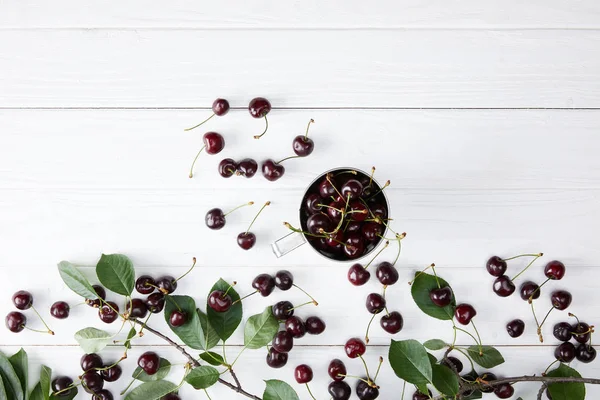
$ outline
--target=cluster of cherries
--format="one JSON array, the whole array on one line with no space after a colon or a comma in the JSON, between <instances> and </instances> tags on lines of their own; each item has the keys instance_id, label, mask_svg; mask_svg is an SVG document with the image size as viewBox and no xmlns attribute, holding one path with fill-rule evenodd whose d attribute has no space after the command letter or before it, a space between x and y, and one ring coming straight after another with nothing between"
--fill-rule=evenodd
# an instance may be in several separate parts
<instances>
[{"instance_id":1,"label":"cluster of cherries","mask_svg":"<svg viewBox=\"0 0 600 400\"><path fill-rule=\"evenodd\" d=\"M214 230L220 230L226 225L226 216L238 209L245 206L254 204L254 202L250 202L237 207L225 214L222 209L218 208L210 209L206 214L205 219L205 223L208 228ZM256 235L249 231L258 217L265 207L271 205L270 201L267 201L256 215L250 224L247 230L238 234L237 241L238 246L245 250L251 249L256 244Z\"/></svg>"},{"instance_id":2,"label":"cluster of cherries","mask_svg":"<svg viewBox=\"0 0 600 400\"><path fill-rule=\"evenodd\" d=\"M30 292L23 290L19 290L13 294L12 299L13 304L19 311L15 311L9 312L5 318L5 322L6 326L11 332L18 333L22 331L26 328L33 331L47 333L54 335L54 333L48 326L39 313L33 305L33 297ZM52 316L58 319L65 319L69 316L70 310L70 306L65 301L56 301L51 307L50 312ZM27 317L21 311L32 309L46 327L47 331L41 331L27 327Z\"/></svg>"},{"instance_id":3,"label":"cluster of cherries","mask_svg":"<svg viewBox=\"0 0 600 400\"><path fill-rule=\"evenodd\" d=\"M575 358L584 363L590 363L596 358L597 352L592 346L591 341L591 337L595 327L580 321L577 318L577 324L570 324L567 322L560 322L555 325L553 329L553 334L555 338L563 342L555 350L554 354L557 360L565 363L569 363ZM573 339L578 343L577 347L569 341ZM573 314L569 313L569 316L575 317Z\"/></svg>"}]
</instances>

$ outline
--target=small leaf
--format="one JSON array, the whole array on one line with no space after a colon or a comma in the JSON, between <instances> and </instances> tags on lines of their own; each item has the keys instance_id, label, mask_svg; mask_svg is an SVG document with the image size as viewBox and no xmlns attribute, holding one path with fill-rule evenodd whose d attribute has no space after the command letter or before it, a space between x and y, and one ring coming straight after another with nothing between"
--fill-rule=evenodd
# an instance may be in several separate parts
<instances>
[{"instance_id":1,"label":"small leaf","mask_svg":"<svg viewBox=\"0 0 600 400\"><path fill-rule=\"evenodd\" d=\"M2 378L0 376L0 400L6 400L8 399L6 391Z\"/></svg>"},{"instance_id":2,"label":"small leaf","mask_svg":"<svg viewBox=\"0 0 600 400\"><path fill-rule=\"evenodd\" d=\"M411 288L411 294L416 304L423 312L432 317L442 320L451 320L454 316L454 312L456 305L454 294L450 304L445 307L440 307L434 304L430 298L429 294L432 289L438 289L438 282L441 287L450 286L447 282L441 278L424 273L421 273L413 282Z\"/></svg>"},{"instance_id":3,"label":"small leaf","mask_svg":"<svg viewBox=\"0 0 600 400\"><path fill-rule=\"evenodd\" d=\"M548 390L553 400L584 400L586 395L585 384L581 383L555 383L548 385ZM559 367L547 373L546 376L551 377L574 377L581 378L581 375L574 369L566 365L561 363Z\"/></svg>"},{"instance_id":4,"label":"small leaf","mask_svg":"<svg viewBox=\"0 0 600 400\"><path fill-rule=\"evenodd\" d=\"M132 262L126 256L119 254L113 254L109 255L103 254L102 255L96 267L96 273L101 283L108 289L114 292L128 297L133 291L135 283L135 272Z\"/></svg>"},{"instance_id":5,"label":"small leaf","mask_svg":"<svg viewBox=\"0 0 600 400\"><path fill-rule=\"evenodd\" d=\"M93 327L89 327L83 329L76 332L74 336L75 339L79 344L85 353L95 353L99 352L107 346L112 340L112 336L107 332Z\"/></svg>"},{"instance_id":6,"label":"small leaf","mask_svg":"<svg viewBox=\"0 0 600 400\"><path fill-rule=\"evenodd\" d=\"M51 385L52 369L44 365L42 365L40 375L40 382L39 382L43 396L44 396L44 400L49 400L50 396Z\"/></svg>"},{"instance_id":7,"label":"small leaf","mask_svg":"<svg viewBox=\"0 0 600 400\"><path fill-rule=\"evenodd\" d=\"M137 332L135 328L136 327L132 327L128 333L127 338L124 344L124 345L127 349L131 349L131 340L136 336Z\"/></svg>"},{"instance_id":8,"label":"small leaf","mask_svg":"<svg viewBox=\"0 0 600 400\"><path fill-rule=\"evenodd\" d=\"M41 384L38 382L35 386L31 393L29 397L29 400L46 400L43 393L41 388ZM3 399L1 392L0 394L0 399ZM0 382L0 386L2 385Z\"/></svg>"},{"instance_id":9,"label":"small leaf","mask_svg":"<svg viewBox=\"0 0 600 400\"><path fill-rule=\"evenodd\" d=\"M498 350L491 346L481 346L482 355L480 355L480 346L476 345L472 345L467 350L473 361L479 365L485 368L492 368L501 364L505 361L502 355Z\"/></svg>"},{"instance_id":10,"label":"small leaf","mask_svg":"<svg viewBox=\"0 0 600 400\"><path fill-rule=\"evenodd\" d=\"M64 282L72 291L86 299L94 300L98 298L97 294L92 286L85 276L72 264L66 261L62 261L58 264L59 274Z\"/></svg>"},{"instance_id":11,"label":"small leaf","mask_svg":"<svg viewBox=\"0 0 600 400\"><path fill-rule=\"evenodd\" d=\"M220 313L207 306L207 312L208 320L221 340L225 341L233 334L241 322L243 313L239 295L227 282L221 279L212 287L211 292L215 290L220 290L224 292L229 289L228 294L231 298L233 302L239 301L232 305L228 311Z\"/></svg>"},{"instance_id":12,"label":"small leaf","mask_svg":"<svg viewBox=\"0 0 600 400\"><path fill-rule=\"evenodd\" d=\"M146 382L135 388L130 392L126 395L125 400L157 400L166 395L177 390L178 386L171 382L164 380L159 380L161 381Z\"/></svg>"},{"instance_id":13,"label":"small leaf","mask_svg":"<svg viewBox=\"0 0 600 400\"><path fill-rule=\"evenodd\" d=\"M388 355L389 361L396 375L400 378L416 385L431 383L432 377L432 369L428 354L424 346L415 340L395 341L392 339Z\"/></svg>"},{"instance_id":14,"label":"small leaf","mask_svg":"<svg viewBox=\"0 0 600 400\"><path fill-rule=\"evenodd\" d=\"M171 329L185 344L194 349L199 349L204 350L206 347L206 341L204 333L201 326L200 319L196 311L196 305L194 299L188 296L176 296L167 295L164 311L164 318ZM180 309L185 313L188 319L185 324L179 327L170 326L169 319L172 312Z\"/></svg>"},{"instance_id":15,"label":"small leaf","mask_svg":"<svg viewBox=\"0 0 600 400\"><path fill-rule=\"evenodd\" d=\"M201 366L195 368L191 370L187 376L185 377L185 381L197 390L201 389L205 389L213 385L218 381L220 374L214 367L210 366Z\"/></svg>"},{"instance_id":16,"label":"small leaf","mask_svg":"<svg viewBox=\"0 0 600 400\"><path fill-rule=\"evenodd\" d=\"M0 378L3 382L5 391L8 399L15 400L24 400L24 395L20 380L17 375L8 358L4 354L0 353Z\"/></svg>"},{"instance_id":17,"label":"small leaf","mask_svg":"<svg viewBox=\"0 0 600 400\"><path fill-rule=\"evenodd\" d=\"M438 391L448 396L457 396L459 389L459 383L458 378L452 370L446 366L438 364L434 364L432 367L432 380L433 384Z\"/></svg>"},{"instance_id":18,"label":"small leaf","mask_svg":"<svg viewBox=\"0 0 600 400\"><path fill-rule=\"evenodd\" d=\"M270 343L279 329L279 321L273 316L271 307L266 307L263 313L249 317L244 330L244 345L250 349L258 349L263 347Z\"/></svg>"},{"instance_id":19,"label":"small leaf","mask_svg":"<svg viewBox=\"0 0 600 400\"><path fill-rule=\"evenodd\" d=\"M167 376L170 371L171 367L171 363L167 360L161 357L159 363L159 368L155 374L149 375L138 366L132 374L133 378L143 382L147 382L158 381L163 379Z\"/></svg>"},{"instance_id":20,"label":"small leaf","mask_svg":"<svg viewBox=\"0 0 600 400\"><path fill-rule=\"evenodd\" d=\"M212 352L208 351L210 352L204 352L199 355L201 359L210 364L210 365L217 366L225 365L225 362L223 358L220 354Z\"/></svg>"},{"instance_id":21,"label":"small leaf","mask_svg":"<svg viewBox=\"0 0 600 400\"><path fill-rule=\"evenodd\" d=\"M199 309L196 309L204 335L206 344L205 351L215 347L219 343L220 339L216 332L212 326L208 321L208 316L203 312Z\"/></svg>"},{"instance_id":22,"label":"small leaf","mask_svg":"<svg viewBox=\"0 0 600 400\"><path fill-rule=\"evenodd\" d=\"M283 381L279 380L265 380L266 387L261 400L299 400L299 397L295 391L290 385Z\"/></svg>"},{"instance_id":23,"label":"small leaf","mask_svg":"<svg viewBox=\"0 0 600 400\"><path fill-rule=\"evenodd\" d=\"M9 361L13 368L21 384L21 386L25 399L27 399L28 389L29 391L28 376L28 358L27 354L24 349L21 348L20 350L9 358Z\"/></svg>"},{"instance_id":24,"label":"small leaf","mask_svg":"<svg viewBox=\"0 0 600 400\"><path fill-rule=\"evenodd\" d=\"M435 351L436 350L440 350L446 347L446 343L443 340L439 339L432 339L423 343L423 344L427 349Z\"/></svg>"}]
</instances>

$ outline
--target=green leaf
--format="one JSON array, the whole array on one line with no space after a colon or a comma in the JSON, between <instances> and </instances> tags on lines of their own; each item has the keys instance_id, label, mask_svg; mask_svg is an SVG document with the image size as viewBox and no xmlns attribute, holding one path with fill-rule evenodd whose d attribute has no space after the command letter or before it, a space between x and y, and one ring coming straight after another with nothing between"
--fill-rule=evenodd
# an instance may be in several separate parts
<instances>
[{"instance_id":1,"label":"green leaf","mask_svg":"<svg viewBox=\"0 0 600 400\"><path fill-rule=\"evenodd\" d=\"M94 300L98 298L97 294L92 286L85 276L72 264L66 261L62 261L58 264L59 274L64 282L72 291L86 299Z\"/></svg>"},{"instance_id":2,"label":"green leaf","mask_svg":"<svg viewBox=\"0 0 600 400\"><path fill-rule=\"evenodd\" d=\"M138 366L132 374L132 377L143 382L147 382L158 381L163 379L167 376L170 371L171 367L171 363L167 360L163 358L160 358L158 371L154 375L149 375Z\"/></svg>"},{"instance_id":3,"label":"green leaf","mask_svg":"<svg viewBox=\"0 0 600 400\"><path fill-rule=\"evenodd\" d=\"M444 365L436 364L432 364L432 382L436 389L443 394L450 396L457 396L459 389L459 383L458 378L450 368Z\"/></svg>"},{"instance_id":4,"label":"green leaf","mask_svg":"<svg viewBox=\"0 0 600 400\"><path fill-rule=\"evenodd\" d=\"M217 366L225 365L225 362L223 358L220 354L212 352L208 351L210 352L204 352L199 355L201 359L210 364L210 365Z\"/></svg>"},{"instance_id":5,"label":"green leaf","mask_svg":"<svg viewBox=\"0 0 600 400\"><path fill-rule=\"evenodd\" d=\"M196 311L196 305L194 299L188 296L176 296L167 295L164 310L164 318L171 329L185 344L194 349L206 350L206 340L200 321L200 319ZM174 327L170 325L169 318L172 312L181 309L188 316L188 321L180 327Z\"/></svg>"},{"instance_id":6,"label":"green leaf","mask_svg":"<svg viewBox=\"0 0 600 400\"><path fill-rule=\"evenodd\" d=\"M432 379L432 369L428 354L424 346L415 340L393 341L392 339L388 355L389 361L396 375L400 378L416 385L431 383Z\"/></svg>"},{"instance_id":7,"label":"green leaf","mask_svg":"<svg viewBox=\"0 0 600 400\"><path fill-rule=\"evenodd\" d=\"M108 289L114 292L128 297L133 291L135 283L135 271L132 263L126 256L119 254L113 254L109 255L103 254L102 255L96 267L96 273L101 283Z\"/></svg>"},{"instance_id":8,"label":"green leaf","mask_svg":"<svg viewBox=\"0 0 600 400\"><path fill-rule=\"evenodd\" d=\"M437 281L435 276L424 273L420 273L415 279L411 287L411 292L413 299L417 305L423 312L432 317L442 320L451 320L454 316L454 312L456 305L454 294L450 304L445 307L439 307L432 302L429 294L432 289L438 288L438 280L441 287L450 286L447 282L438 276Z\"/></svg>"},{"instance_id":9,"label":"green leaf","mask_svg":"<svg viewBox=\"0 0 600 400\"><path fill-rule=\"evenodd\" d=\"M8 399L2 378L1 379L1 375L0 378L0 400L8 400Z\"/></svg>"},{"instance_id":10,"label":"green leaf","mask_svg":"<svg viewBox=\"0 0 600 400\"><path fill-rule=\"evenodd\" d=\"M164 380L159 380L161 381L146 382L135 388L130 392L129 392L125 398L125 400L157 400L166 395L177 390L178 386L171 382Z\"/></svg>"},{"instance_id":11,"label":"green leaf","mask_svg":"<svg viewBox=\"0 0 600 400\"><path fill-rule=\"evenodd\" d=\"M107 332L93 327L89 327L78 331L75 333L74 337L86 354L87 353L98 353L108 345L112 340L112 336Z\"/></svg>"},{"instance_id":12,"label":"green leaf","mask_svg":"<svg viewBox=\"0 0 600 400\"><path fill-rule=\"evenodd\" d=\"M195 368L191 370L187 376L185 377L185 381L197 390L201 389L205 389L213 385L218 381L220 374L214 367L210 366L201 366Z\"/></svg>"},{"instance_id":13,"label":"green leaf","mask_svg":"<svg viewBox=\"0 0 600 400\"><path fill-rule=\"evenodd\" d=\"M44 365L42 365L40 375L40 383L42 392L45 400L49 400L50 396L49 395L51 389L51 385L52 369Z\"/></svg>"},{"instance_id":14,"label":"green leaf","mask_svg":"<svg viewBox=\"0 0 600 400\"><path fill-rule=\"evenodd\" d=\"M27 400L29 387L28 384L28 358L27 354L24 349L21 348L20 350L9 358L9 361L13 368L16 374L19 379L25 400Z\"/></svg>"},{"instance_id":15,"label":"green leaf","mask_svg":"<svg viewBox=\"0 0 600 400\"><path fill-rule=\"evenodd\" d=\"M283 381L279 380L265 380L266 387L262 397L263 400L300 400L297 394L295 391L290 385Z\"/></svg>"},{"instance_id":16,"label":"green leaf","mask_svg":"<svg viewBox=\"0 0 600 400\"><path fill-rule=\"evenodd\" d=\"M12 400L24 400L24 395L21 383L15 371L8 358L4 354L0 353L0 378L2 379L7 397Z\"/></svg>"},{"instance_id":17,"label":"green leaf","mask_svg":"<svg viewBox=\"0 0 600 400\"><path fill-rule=\"evenodd\" d=\"M29 397L30 400L46 400L43 393L41 388L41 384L38 382L35 386L31 393ZM1 393L0 395L0 399L2 399Z\"/></svg>"},{"instance_id":18,"label":"green leaf","mask_svg":"<svg viewBox=\"0 0 600 400\"><path fill-rule=\"evenodd\" d=\"M498 350L491 346L481 346L482 355L480 355L480 346L476 345L472 345L467 350L473 361L479 365L485 368L493 368L505 362L504 358Z\"/></svg>"},{"instance_id":19,"label":"green leaf","mask_svg":"<svg viewBox=\"0 0 600 400\"><path fill-rule=\"evenodd\" d=\"M220 339L216 332L212 326L208 321L208 316L204 312L199 309L196 309L204 335L206 344L205 351L215 347L219 343Z\"/></svg>"},{"instance_id":20,"label":"green leaf","mask_svg":"<svg viewBox=\"0 0 600 400\"><path fill-rule=\"evenodd\" d=\"M273 316L271 307L267 307L262 313L249 317L244 330L244 345L250 349L258 349L263 347L270 343L279 329L279 321Z\"/></svg>"},{"instance_id":21,"label":"green leaf","mask_svg":"<svg viewBox=\"0 0 600 400\"><path fill-rule=\"evenodd\" d=\"M131 340L136 336L137 332L135 328L136 327L132 327L128 333L127 338L124 344L124 345L127 349L131 349Z\"/></svg>"},{"instance_id":22,"label":"green leaf","mask_svg":"<svg viewBox=\"0 0 600 400\"><path fill-rule=\"evenodd\" d=\"M228 311L220 313L207 306L207 312L208 320L221 340L225 341L233 334L241 322L242 318L242 305L238 298L240 298L238 294L227 282L222 279L220 279L212 288L210 292L217 290L226 291L229 289L228 294L231 298L233 302L239 301L232 305Z\"/></svg>"},{"instance_id":23,"label":"green leaf","mask_svg":"<svg viewBox=\"0 0 600 400\"><path fill-rule=\"evenodd\" d=\"M435 351L436 350L440 350L446 347L446 343L443 340L439 339L432 339L423 343L423 344L427 349Z\"/></svg>"},{"instance_id":24,"label":"green leaf","mask_svg":"<svg viewBox=\"0 0 600 400\"><path fill-rule=\"evenodd\" d=\"M548 386L548 390L553 400L584 400L586 395L585 385L582 383L554 383L549 385ZM574 377L581 378L581 375L575 370L566 365L561 363L559 367L547 373L546 376L551 377Z\"/></svg>"}]
</instances>

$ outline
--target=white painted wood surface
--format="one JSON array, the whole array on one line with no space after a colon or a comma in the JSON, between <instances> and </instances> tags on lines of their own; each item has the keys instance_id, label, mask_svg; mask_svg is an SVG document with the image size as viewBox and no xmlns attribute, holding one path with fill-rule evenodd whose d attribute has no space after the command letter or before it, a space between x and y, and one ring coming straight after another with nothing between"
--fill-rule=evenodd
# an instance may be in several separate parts
<instances>
[{"instance_id":1,"label":"white painted wood surface","mask_svg":"<svg viewBox=\"0 0 600 400\"><path fill-rule=\"evenodd\" d=\"M595 1L503 1L423 2L405 0L379 2L377 7L358 1L345 2L343 6L310 1L289 5L271 2L199 5L195 2L129 2L116 8L99 1L50 3L6 1L0 4L0 269L5 296L0 302L2 316L10 310L10 293L29 287L42 311L59 298L76 304L78 300L61 282L54 265L64 259L92 267L102 251L128 254L142 272L181 274L195 255L201 266L180 288L203 302L210 285L219 277L238 281L241 294L249 292L249 282L256 273L289 269L322 305L299 310L299 315L321 314L329 324L325 335L302 339L287 368L272 371L262 362L263 352L248 352L237 373L250 391L261 393L262 379L279 378L292 382L293 365L307 361L317 371L314 388L318 398L326 398L325 368L330 358L343 356L341 346L349 336L362 336L369 316L363 306L364 296L378 287L353 288L344 280L348 264L328 263L305 247L278 261L267 244L285 233L284 219L296 224L299 197L308 183L323 170L342 165L367 169L376 164L378 180L393 180L389 192L395 229L408 232L401 258L401 282L389 290L390 305L404 314L406 327L396 338L452 338L449 324L427 318L413 304L406 282L414 271L434 261L462 300L475 303L480 313L477 318L485 342L501 346L508 363L498 368L499 374L540 373L552 359L554 339L546 326L546 344L538 344L528 306L516 297L502 300L493 294L483 264L492 253L506 256L530 250L547 253L525 277L541 281L544 261L557 257L568 265L567 277L553 286L574 291L572 311L595 324L600 314L598 288L600 250L595 236L600 218L600 86L600 6ZM51 321L57 336L0 333L0 351L11 353L24 345L31 356L34 377L41 363L50 364L57 373L77 374L80 352L71 335L82 324L104 327L87 306L78 306L68 321ZM273 184L260 177L221 179L215 166L223 157L281 158L291 153L291 139L302 132L309 117L317 120L311 131L317 150L307 159L289 161L285 177ZM246 253L234 246L235 235L246 227L257 207L232 215L223 231L211 232L203 225L204 212L215 205L227 209L249 200L274 202L257 223L258 248ZM204 118L216 96L227 97L236 109L224 118L213 119L205 128L223 133L227 144L221 155L200 158L195 180L187 179L187 170L204 131L185 133L181 129ZM244 110L250 97L266 95L276 107L269 116L271 131L258 142L251 138L264 127ZM246 315L258 312L273 300L302 301L300 292L248 300ZM375 325L368 358L373 366L390 338ZM387 365L382 371L382 399L393 399L400 385ZM516 316L527 321L526 335L516 340L508 338L502 326ZM139 342L178 362L178 355L148 334ZM600 362L574 366L587 376L600 377ZM533 398L538 386L520 385L514 397ZM210 389L215 399L237 399L233 393L218 387ZM236 333L228 351L235 356L242 338ZM127 372L143 347L135 347L126 365ZM547 289L538 308L541 314L548 308ZM599 388L587 387L590 400L600 396ZM567 315L556 313L549 318L552 324ZM395 255L395 247L383 253L390 261ZM113 347L105 353L116 358L120 351ZM184 390L184 398L197 398L198 394ZM352 371L359 373L359 363L348 363ZM298 385L302 400L308 396ZM112 388L121 389L125 378Z\"/></svg>"}]
</instances>

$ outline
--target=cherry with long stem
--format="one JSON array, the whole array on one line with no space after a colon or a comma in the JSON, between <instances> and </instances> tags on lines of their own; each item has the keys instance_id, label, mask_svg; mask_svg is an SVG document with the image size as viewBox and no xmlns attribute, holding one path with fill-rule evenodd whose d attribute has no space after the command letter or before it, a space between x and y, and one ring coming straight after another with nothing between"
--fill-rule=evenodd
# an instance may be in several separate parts
<instances>
[{"instance_id":1,"label":"cherry with long stem","mask_svg":"<svg viewBox=\"0 0 600 400\"><path fill-rule=\"evenodd\" d=\"M381 253L389 246L389 241L386 240L385 244L384 245L373 257L367 264L364 268L366 270Z\"/></svg>"},{"instance_id":2,"label":"cherry with long stem","mask_svg":"<svg viewBox=\"0 0 600 400\"><path fill-rule=\"evenodd\" d=\"M426 271L430 268L434 268L435 267L435 263L433 263L415 275L415 278L407 283L410 285L412 285L412 284L416 279L417 278Z\"/></svg>"}]
</instances>

